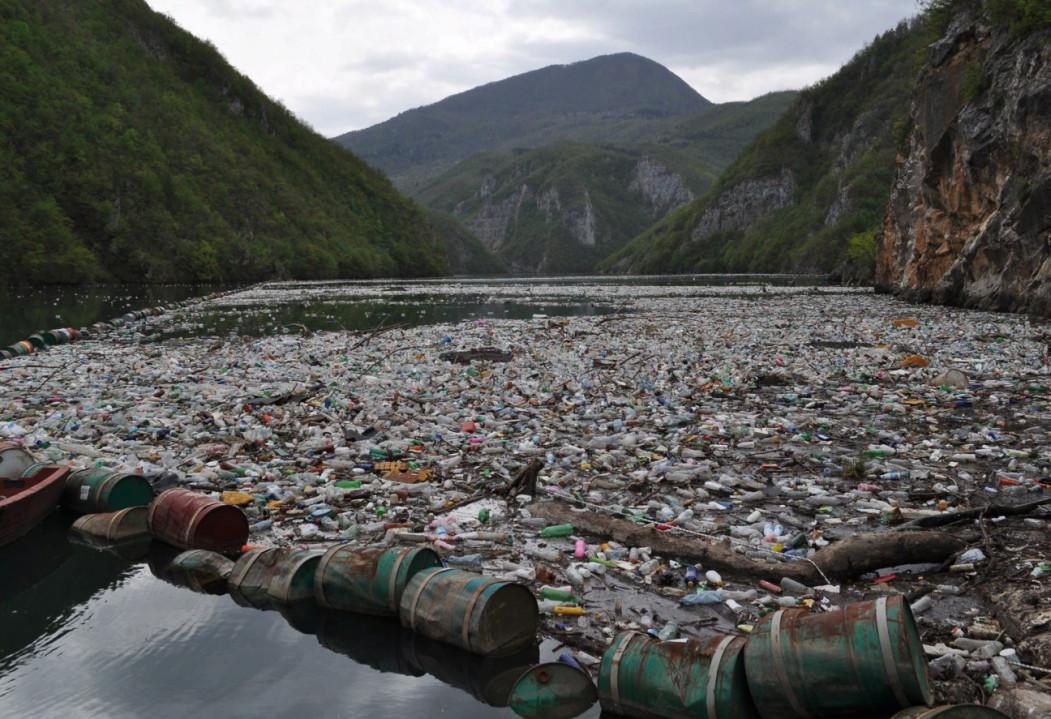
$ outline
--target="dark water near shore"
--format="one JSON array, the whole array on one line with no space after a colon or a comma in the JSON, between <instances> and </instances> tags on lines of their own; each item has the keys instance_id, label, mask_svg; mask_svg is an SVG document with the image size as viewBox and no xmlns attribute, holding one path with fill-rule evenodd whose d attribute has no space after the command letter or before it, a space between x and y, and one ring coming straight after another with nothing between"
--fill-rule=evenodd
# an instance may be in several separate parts
<instances>
[{"instance_id":1,"label":"dark water near shore","mask_svg":"<svg viewBox=\"0 0 1051 719\"><path fill-rule=\"evenodd\" d=\"M185 285L131 286L101 285L85 287L52 286L37 288L0 288L0 346L5 346L25 338L34 332L61 327L80 327L121 316L129 311L163 305L218 291L222 287Z\"/></svg>"},{"instance_id":2,"label":"dark water near shore","mask_svg":"<svg viewBox=\"0 0 1051 719\"><path fill-rule=\"evenodd\" d=\"M69 542L66 534L69 518L56 514L30 535L0 550L0 714L6 719L53 717L182 719L186 717L371 717L376 719L441 716L468 719L516 715L504 706L513 680L541 656L551 660L553 646L500 659L483 659L405 632L395 621L320 610L310 605L280 612L241 607L228 596L199 594L158 578L173 553L158 545L132 553L132 559ZM598 717L597 705L583 717Z\"/></svg>"}]
</instances>

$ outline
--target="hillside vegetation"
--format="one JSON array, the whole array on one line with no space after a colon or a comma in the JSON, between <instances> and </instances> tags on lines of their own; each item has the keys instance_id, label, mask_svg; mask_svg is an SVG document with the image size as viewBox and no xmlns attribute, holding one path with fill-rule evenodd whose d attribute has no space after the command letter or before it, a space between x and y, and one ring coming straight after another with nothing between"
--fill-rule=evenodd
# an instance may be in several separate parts
<instances>
[{"instance_id":1,"label":"hillside vegetation","mask_svg":"<svg viewBox=\"0 0 1051 719\"><path fill-rule=\"evenodd\" d=\"M420 209L400 195L382 174L309 129L227 64L215 48L193 37L139 0L0 0L0 185L0 282L171 281L241 281L272 277L310 278L437 274L447 270L446 251Z\"/></svg>"},{"instance_id":2,"label":"hillside vegetation","mask_svg":"<svg viewBox=\"0 0 1051 719\"><path fill-rule=\"evenodd\" d=\"M632 145L556 143L529 150L479 153L463 161L416 192L416 198L428 206L453 215L516 272L545 274L592 272L599 261L672 210L706 191L741 148L778 118L797 96L794 92L768 94L751 102L719 104L696 116L679 121L646 142Z\"/></svg>"},{"instance_id":3,"label":"hillside vegetation","mask_svg":"<svg viewBox=\"0 0 1051 719\"><path fill-rule=\"evenodd\" d=\"M930 39L923 23L913 20L879 36L834 75L804 91L788 111L744 150L705 195L654 224L602 264L607 271L648 273L842 271L860 277L871 274L872 265L854 267L848 256L871 257L874 231L878 228L889 198L897 150L906 133L910 97Z\"/></svg>"},{"instance_id":4,"label":"hillside vegetation","mask_svg":"<svg viewBox=\"0 0 1051 719\"><path fill-rule=\"evenodd\" d=\"M380 124L334 138L373 165L385 171L400 188L410 192L477 152L533 148L561 141L590 142L640 142L653 137L682 118L704 112L712 104L666 68L651 60L629 53L620 53L566 65L551 66L480 86L428 106L408 110Z\"/></svg>"}]
</instances>

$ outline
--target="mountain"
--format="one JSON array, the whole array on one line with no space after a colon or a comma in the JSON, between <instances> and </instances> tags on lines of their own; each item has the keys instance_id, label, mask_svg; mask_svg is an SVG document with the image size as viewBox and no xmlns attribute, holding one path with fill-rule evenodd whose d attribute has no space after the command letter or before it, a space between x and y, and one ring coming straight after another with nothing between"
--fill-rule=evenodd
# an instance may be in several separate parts
<instances>
[{"instance_id":1,"label":"mountain","mask_svg":"<svg viewBox=\"0 0 1051 719\"><path fill-rule=\"evenodd\" d=\"M771 125L797 97L795 92L769 94L753 101L716 105L699 115L681 119L648 142L631 145L556 143L529 150L479 153L459 163L418 190L415 197L425 204L454 216L491 251L505 260L516 273L552 274L594 272L596 263L671 211L706 191L721 171L754 136Z\"/></svg>"},{"instance_id":2,"label":"mountain","mask_svg":"<svg viewBox=\"0 0 1051 719\"><path fill-rule=\"evenodd\" d=\"M705 194L656 223L602 263L602 269L611 272L657 273L694 272L843 272L860 278L871 277L876 233L890 194L896 151L907 131L909 100L930 39L920 21L910 21L878 37L835 74L802 92L790 109L768 130L758 136L732 163Z\"/></svg>"},{"instance_id":3,"label":"mountain","mask_svg":"<svg viewBox=\"0 0 1051 719\"><path fill-rule=\"evenodd\" d=\"M550 66L477 87L431 105L406 111L378 125L342 135L334 139L389 175L396 185L410 192L476 152L533 148L559 141L594 142L633 142L647 139L670 121L705 111L712 104L661 64L631 53L617 53L567 65Z\"/></svg>"},{"instance_id":4,"label":"mountain","mask_svg":"<svg viewBox=\"0 0 1051 719\"><path fill-rule=\"evenodd\" d=\"M449 267L445 248L420 208L399 194L382 174L303 125L285 108L271 100L223 59L214 47L193 37L139 0L0 0L0 282L173 281L243 281L274 277L304 278L438 274Z\"/></svg>"},{"instance_id":5,"label":"mountain","mask_svg":"<svg viewBox=\"0 0 1051 719\"><path fill-rule=\"evenodd\" d=\"M911 131L899 160L894 192L884 222L877 263L877 286L907 298L998 310L1026 311L1046 318L1051 311L1051 4L1029 0L945 1L935 3L932 21L940 21L943 35L931 47L912 102Z\"/></svg>"}]
</instances>

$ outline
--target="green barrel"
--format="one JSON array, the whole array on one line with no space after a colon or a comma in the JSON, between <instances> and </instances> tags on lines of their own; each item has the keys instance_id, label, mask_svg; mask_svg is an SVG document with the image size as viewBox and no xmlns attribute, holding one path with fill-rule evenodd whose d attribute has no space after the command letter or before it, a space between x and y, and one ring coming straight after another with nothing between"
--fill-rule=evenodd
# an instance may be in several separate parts
<instances>
[{"instance_id":1,"label":"green barrel","mask_svg":"<svg viewBox=\"0 0 1051 719\"><path fill-rule=\"evenodd\" d=\"M538 607L534 594L525 586L451 568L443 569L432 568L417 573L407 585L401 599L399 615L403 626L434 640L447 643L483 656L511 652L536 642L538 626Z\"/></svg>"},{"instance_id":2,"label":"green barrel","mask_svg":"<svg viewBox=\"0 0 1051 719\"><path fill-rule=\"evenodd\" d=\"M68 331L63 328L55 328L42 333L41 334L46 344L51 345L61 345L69 343L71 341L71 337Z\"/></svg>"},{"instance_id":3,"label":"green barrel","mask_svg":"<svg viewBox=\"0 0 1051 719\"><path fill-rule=\"evenodd\" d=\"M289 548L267 548L250 550L239 557L228 577L227 582L230 595L236 603L242 606L266 609L273 605L269 592L270 585L284 560L296 550Z\"/></svg>"},{"instance_id":4,"label":"green barrel","mask_svg":"<svg viewBox=\"0 0 1051 719\"><path fill-rule=\"evenodd\" d=\"M729 636L698 640L661 642L639 632L623 632L616 637L604 655L601 663L598 685L599 698L605 710L626 716L665 719L696 717L700 719L757 719L759 715L750 698L744 663L745 638Z\"/></svg>"},{"instance_id":5,"label":"green barrel","mask_svg":"<svg viewBox=\"0 0 1051 719\"><path fill-rule=\"evenodd\" d=\"M328 550L317 565L315 583L315 596L319 604L329 608L381 616L396 616L403 594L410 581L422 570L442 566L439 556L430 548L396 549L367 548L360 550L341 544Z\"/></svg>"},{"instance_id":6,"label":"green barrel","mask_svg":"<svg viewBox=\"0 0 1051 719\"><path fill-rule=\"evenodd\" d=\"M521 674L512 686L508 699L508 705L519 716L529 719L572 719L586 712L597 701L597 692L589 674L575 667L559 662L550 662L533 666Z\"/></svg>"},{"instance_id":7,"label":"green barrel","mask_svg":"<svg viewBox=\"0 0 1051 719\"><path fill-rule=\"evenodd\" d=\"M267 589L268 596L276 603L287 604L313 599L315 595L315 578L316 570L324 551L304 549L293 551L282 559L276 566Z\"/></svg>"},{"instance_id":8,"label":"green barrel","mask_svg":"<svg viewBox=\"0 0 1051 719\"><path fill-rule=\"evenodd\" d=\"M21 479L31 479L39 472L53 465L38 462L30 465L24 470L22 472L20 476Z\"/></svg>"},{"instance_id":9,"label":"green barrel","mask_svg":"<svg viewBox=\"0 0 1051 719\"><path fill-rule=\"evenodd\" d=\"M142 476L118 472L103 468L90 468L70 474L66 481L62 502L63 507L80 514L112 512L131 507L149 505L153 499L153 491L148 481Z\"/></svg>"},{"instance_id":10,"label":"green barrel","mask_svg":"<svg viewBox=\"0 0 1051 719\"><path fill-rule=\"evenodd\" d=\"M229 576L233 570L234 562L220 554L206 550L195 549L182 552L173 559L166 571L171 575L181 575L185 586L204 593L212 593L225 587Z\"/></svg>"},{"instance_id":11,"label":"green barrel","mask_svg":"<svg viewBox=\"0 0 1051 719\"><path fill-rule=\"evenodd\" d=\"M954 705L930 708L923 706L906 709L893 715L892 719L1009 719L1008 716L994 709L977 705Z\"/></svg>"},{"instance_id":12,"label":"green barrel","mask_svg":"<svg viewBox=\"0 0 1051 719\"><path fill-rule=\"evenodd\" d=\"M43 335L44 334L38 332L28 337L27 339L36 350L42 350L47 348L48 344Z\"/></svg>"},{"instance_id":13,"label":"green barrel","mask_svg":"<svg viewBox=\"0 0 1051 719\"><path fill-rule=\"evenodd\" d=\"M763 719L831 719L886 714L920 704L931 705L931 692L923 649L911 611L901 595L847 605L841 610L824 614L810 614L805 610L782 610L766 616L758 622L745 651L745 663L748 685L753 699Z\"/></svg>"}]
</instances>

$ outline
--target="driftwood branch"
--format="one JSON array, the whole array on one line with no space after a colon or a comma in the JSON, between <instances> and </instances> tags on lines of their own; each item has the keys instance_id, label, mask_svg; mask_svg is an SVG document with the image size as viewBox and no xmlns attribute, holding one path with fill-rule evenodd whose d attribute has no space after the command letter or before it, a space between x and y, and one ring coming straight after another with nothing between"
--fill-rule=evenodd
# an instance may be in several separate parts
<instances>
[{"instance_id":1,"label":"driftwood branch","mask_svg":"<svg viewBox=\"0 0 1051 719\"><path fill-rule=\"evenodd\" d=\"M1035 501L1017 505L1000 505L994 504L958 512L948 512L941 514L922 517L895 527L896 531L910 531L916 529L939 527L963 520L979 518L985 516L991 517L998 516L1015 516L1028 514L1042 506L1051 503L1051 497L1047 497Z\"/></svg>"},{"instance_id":2,"label":"driftwood branch","mask_svg":"<svg viewBox=\"0 0 1051 719\"><path fill-rule=\"evenodd\" d=\"M863 534L837 542L814 553L810 562L772 559L768 561L754 560L733 551L729 541L713 541L672 531L660 532L652 525L642 525L591 511L577 511L565 502L552 501L529 505L530 513L556 523L571 523L583 533L607 537L630 546L650 546L656 553L694 562L721 572L777 581L783 576L808 584L823 584L822 573L832 579L846 579L889 566L914 563L942 562L965 547L963 540L941 532L919 532Z\"/></svg>"}]
</instances>

